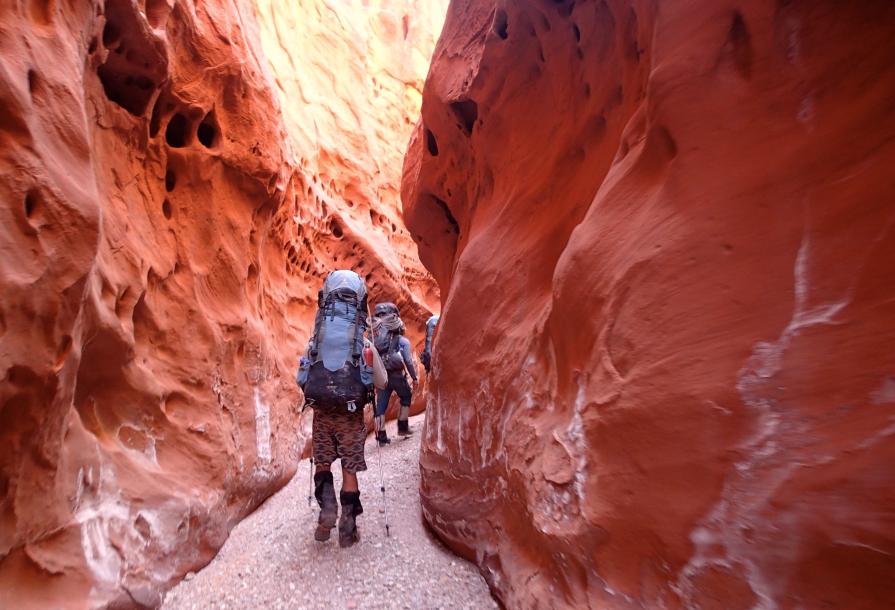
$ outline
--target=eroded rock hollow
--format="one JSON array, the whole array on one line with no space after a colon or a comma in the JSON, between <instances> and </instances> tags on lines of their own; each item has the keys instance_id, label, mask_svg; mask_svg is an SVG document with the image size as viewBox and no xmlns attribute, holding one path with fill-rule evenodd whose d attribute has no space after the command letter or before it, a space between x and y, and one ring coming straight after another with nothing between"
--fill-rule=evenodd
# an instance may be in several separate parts
<instances>
[{"instance_id":1,"label":"eroded rock hollow","mask_svg":"<svg viewBox=\"0 0 895 610\"><path fill-rule=\"evenodd\" d=\"M0 607L156 606L162 590L209 560L233 524L290 477L309 434L295 408L300 397L292 375L309 332L321 277L334 266L348 266L366 274L373 299L397 300L416 340L439 294L400 218L397 192L404 146L419 108L421 86L445 3L383 2L127 0L81 2L20 0L0 9L0 363Z\"/></svg>"},{"instance_id":2,"label":"eroded rock hollow","mask_svg":"<svg viewBox=\"0 0 895 610\"><path fill-rule=\"evenodd\" d=\"M437 340L421 462L423 510L428 521L451 546L476 561L507 607L691 608L885 608L895 599L895 353L895 189L891 169L895 159L895 72L892 62L895 16L892 3L766 2L537 1L523 2L453 0L423 93L422 117L405 160L403 195L407 223L440 287L444 310Z\"/></svg>"}]
</instances>

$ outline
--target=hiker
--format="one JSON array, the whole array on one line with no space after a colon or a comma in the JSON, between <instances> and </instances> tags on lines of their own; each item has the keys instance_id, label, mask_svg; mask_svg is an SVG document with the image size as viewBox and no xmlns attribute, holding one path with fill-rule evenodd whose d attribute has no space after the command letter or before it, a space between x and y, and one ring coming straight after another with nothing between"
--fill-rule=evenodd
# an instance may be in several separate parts
<instances>
[{"instance_id":1,"label":"hiker","mask_svg":"<svg viewBox=\"0 0 895 610\"><path fill-rule=\"evenodd\" d=\"M408 419L412 396L412 390L406 379L405 370L409 373L414 389L419 382L413 362L410 342L404 335L404 325L399 315L398 308L392 303L378 303L375 308L373 320L374 344L382 360L388 375L386 387L377 391L375 407L375 418L377 430L377 440L381 446L390 443L384 424L384 417L393 390L398 395L401 405L398 418L398 435L404 437L411 436Z\"/></svg>"},{"instance_id":2,"label":"hiker","mask_svg":"<svg viewBox=\"0 0 895 610\"><path fill-rule=\"evenodd\" d=\"M426 331L424 351L420 354L420 359L428 375L431 372L432 344L435 331L440 318L440 314L435 314L429 318L426 324Z\"/></svg>"},{"instance_id":3,"label":"hiker","mask_svg":"<svg viewBox=\"0 0 895 610\"><path fill-rule=\"evenodd\" d=\"M338 270L330 273L318 295L318 310L306 353L300 362L297 380L305 395L306 404L314 409L312 431L313 459L316 463L314 478L316 500L321 507L314 539L322 542L328 540L338 518L339 542L341 547L350 546L359 540L355 518L363 513L356 473L367 469L364 454L366 431L362 408L373 399L372 346L365 339L368 318L367 293L364 280L351 270ZM339 519L331 464L337 459L341 460L343 478L340 499L342 511Z\"/></svg>"}]
</instances>

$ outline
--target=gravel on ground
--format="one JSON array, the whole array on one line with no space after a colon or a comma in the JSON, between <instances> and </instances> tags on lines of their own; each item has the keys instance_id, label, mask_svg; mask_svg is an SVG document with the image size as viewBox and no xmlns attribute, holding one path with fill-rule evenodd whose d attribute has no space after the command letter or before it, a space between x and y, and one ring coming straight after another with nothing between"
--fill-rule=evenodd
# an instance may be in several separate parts
<instances>
[{"instance_id":1,"label":"gravel on ground","mask_svg":"<svg viewBox=\"0 0 895 610\"><path fill-rule=\"evenodd\" d=\"M382 465L391 535L386 538L376 441L370 436L365 447L368 470L359 474L364 514L358 519L361 541L346 550L338 546L338 529L334 529L330 541L321 544L313 539L318 510L315 501L308 507L309 460L302 461L293 480L232 530L229 538L213 561L198 573L190 575L167 594L162 608L169 610L267 608L273 609L388 608L426 609L470 608L485 609L498 607L475 566L450 553L423 525L419 501L419 445L424 414L410 419L414 435L403 441L392 435L392 443L382 448ZM337 489L342 476L337 462L333 468ZM389 423L389 434L395 435L395 422Z\"/></svg>"}]
</instances>

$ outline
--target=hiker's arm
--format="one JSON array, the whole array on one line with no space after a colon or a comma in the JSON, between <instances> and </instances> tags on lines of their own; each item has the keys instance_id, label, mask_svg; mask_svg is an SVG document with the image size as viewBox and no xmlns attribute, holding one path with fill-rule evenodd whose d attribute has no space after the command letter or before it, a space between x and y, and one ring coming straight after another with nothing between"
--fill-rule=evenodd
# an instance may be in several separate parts
<instances>
[{"instance_id":1,"label":"hiker's arm","mask_svg":"<svg viewBox=\"0 0 895 610\"><path fill-rule=\"evenodd\" d=\"M411 353L411 346L409 340L402 336L400 343L400 352L406 368L414 382L417 381L417 376Z\"/></svg>"}]
</instances>

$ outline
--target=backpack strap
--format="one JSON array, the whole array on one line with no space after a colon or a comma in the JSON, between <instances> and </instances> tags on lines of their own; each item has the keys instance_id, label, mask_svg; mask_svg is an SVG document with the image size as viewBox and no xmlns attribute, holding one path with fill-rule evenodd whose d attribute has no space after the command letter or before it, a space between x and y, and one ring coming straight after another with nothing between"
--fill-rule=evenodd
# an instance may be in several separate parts
<instances>
[{"instance_id":1,"label":"backpack strap","mask_svg":"<svg viewBox=\"0 0 895 610\"><path fill-rule=\"evenodd\" d=\"M400 342L400 334L396 331L390 331L391 334L389 354L399 352Z\"/></svg>"},{"instance_id":2,"label":"backpack strap","mask_svg":"<svg viewBox=\"0 0 895 610\"><path fill-rule=\"evenodd\" d=\"M320 328L322 319L324 315L324 303L323 292L322 289L318 292L318 309L315 316L314 329L310 339L312 346L311 350L309 352L310 359L312 363L317 361Z\"/></svg>"},{"instance_id":3,"label":"backpack strap","mask_svg":"<svg viewBox=\"0 0 895 610\"><path fill-rule=\"evenodd\" d=\"M361 301L355 293L354 303L355 311L355 316L354 323L349 328L348 340L352 342L352 357L355 365L359 362L363 345L361 341L359 346L359 334L363 335L362 320L362 312Z\"/></svg>"}]
</instances>

